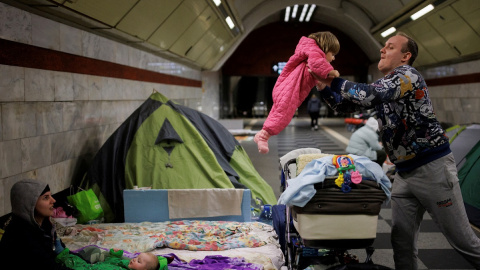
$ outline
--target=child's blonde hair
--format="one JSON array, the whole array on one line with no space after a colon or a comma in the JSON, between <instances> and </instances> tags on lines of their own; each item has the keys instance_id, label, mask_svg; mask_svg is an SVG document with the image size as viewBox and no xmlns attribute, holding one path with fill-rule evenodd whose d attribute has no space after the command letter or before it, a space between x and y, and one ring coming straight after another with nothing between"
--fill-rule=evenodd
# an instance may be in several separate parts
<instances>
[{"instance_id":1,"label":"child's blonde hair","mask_svg":"<svg viewBox=\"0 0 480 270\"><path fill-rule=\"evenodd\" d=\"M335 35L328 31L324 32L318 32L310 34L308 37L314 39L319 47L320 47L325 54L329 52L333 53L334 55L338 54L338 53L340 49L340 45L338 40Z\"/></svg>"}]
</instances>

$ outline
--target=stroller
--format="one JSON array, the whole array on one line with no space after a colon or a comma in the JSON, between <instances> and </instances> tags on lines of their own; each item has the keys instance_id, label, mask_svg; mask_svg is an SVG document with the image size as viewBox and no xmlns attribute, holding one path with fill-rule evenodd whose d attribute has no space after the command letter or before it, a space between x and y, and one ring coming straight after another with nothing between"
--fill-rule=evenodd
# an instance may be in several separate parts
<instances>
[{"instance_id":1,"label":"stroller","mask_svg":"<svg viewBox=\"0 0 480 270\"><path fill-rule=\"evenodd\" d=\"M273 206L273 225L279 237L281 246L286 259L286 269L304 269L312 265L317 265L322 269L336 270L345 269L369 269L392 270L387 267L374 264L371 258L374 252L372 245L376 237L377 221L381 206L387 197L385 193L375 181L362 181L357 184L350 184L351 191L344 193L335 181L339 176L326 176L324 182L313 184L317 194L303 207L279 205ZM321 153L320 149L310 148L302 148L290 152L280 158L281 174L281 190L284 191L287 187L287 180L297 176L310 161L328 156L334 157L335 155ZM357 257L349 253L349 249L366 249L366 262L360 263Z\"/></svg>"}]
</instances>

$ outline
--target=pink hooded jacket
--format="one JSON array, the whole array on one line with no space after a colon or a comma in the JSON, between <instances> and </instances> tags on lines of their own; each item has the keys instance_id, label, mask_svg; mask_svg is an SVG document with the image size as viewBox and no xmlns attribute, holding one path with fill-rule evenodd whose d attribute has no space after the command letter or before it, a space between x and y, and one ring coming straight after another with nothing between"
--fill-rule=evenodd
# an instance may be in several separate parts
<instances>
[{"instance_id":1,"label":"pink hooded jacket","mask_svg":"<svg viewBox=\"0 0 480 270\"><path fill-rule=\"evenodd\" d=\"M276 135L282 131L290 122L296 110L302 103L316 84L314 77L308 71L309 68L318 76L325 79L333 68L325 58L325 54L319 47L314 39L302 37L297 46L294 54L290 58L281 73L274 87L272 94L273 102L273 106L262 128L271 135Z\"/></svg>"}]
</instances>

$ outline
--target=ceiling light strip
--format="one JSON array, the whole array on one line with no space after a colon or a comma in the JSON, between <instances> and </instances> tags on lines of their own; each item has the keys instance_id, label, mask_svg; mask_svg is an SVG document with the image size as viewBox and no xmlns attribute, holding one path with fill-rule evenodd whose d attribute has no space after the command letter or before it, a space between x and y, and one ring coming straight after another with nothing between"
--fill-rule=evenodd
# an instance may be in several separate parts
<instances>
[{"instance_id":1,"label":"ceiling light strip","mask_svg":"<svg viewBox=\"0 0 480 270\"><path fill-rule=\"evenodd\" d=\"M288 6L287 6L285 11L285 15L284 20L286 22L288 22L290 14L290 9L292 9Z\"/></svg>"},{"instance_id":2,"label":"ceiling light strip","mask_svg":"<svg viewBox=\"0 0 480 270\"><path fill-rule=\"evenodd\" d=\"M306 3L303 7L299 20L301 22L303 22L304 19L309 5L307 4Z\"/></svg>"},{"instance_id":3,"label":"ceiling light strip","mask_svg":"<svg viewBox=\"0 0 480 270\"><path fill-rule=\"evenodd\" d=\"M296 16L298 9L298 4L297 4L293 6L292 19L296 18Z\"/></svg>"},{"instance_id":4,"label":"ceiling light strip","mask_svg":"<svg viewBox=\"0 0 480 270\"><path fill-rule=\"evenodd\" d=\"M396 28L394 27L390 27L390 28L381 33L381 36L385 38L386 37L395 32L396 30Z\"/></svg>"},{"instance_id":5,"label":"ceiling light strip","mask_svg":"<svg viewBox=\"0 0 480 270\"><path fill-rule=\"evenodd\" d=\"M305 21L308 22L309 22L314 11L316 7L316 5L314 4L312 4L307 14Z\"/></svg>"},{"instance_id":6,"label":"ceiling light strip","mask_svg":"<svg viewBox=\"0 0 480 270\"><path fill-rule=\"evenodd\" d=\"M434 6L431 4L428 5L412 15L409 17L413 20L415 20L423 16L428 13L434 9Z\"/></svg>"}]
</instances>

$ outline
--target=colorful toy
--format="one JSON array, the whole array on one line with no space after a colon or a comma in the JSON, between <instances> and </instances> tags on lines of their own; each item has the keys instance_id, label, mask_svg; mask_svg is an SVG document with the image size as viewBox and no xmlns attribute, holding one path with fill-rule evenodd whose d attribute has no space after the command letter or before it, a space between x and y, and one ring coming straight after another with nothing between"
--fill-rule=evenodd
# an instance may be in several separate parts
<instances>
[{"instance_id":1,"label":"colorful toy","mask_svg":"<svg viewBox=\"0 0 480 270\"><path fill-rule=\"evenodd\" d=\"M345 194L351 190L350 184L352 183L357 184L361 182L362 178L361 174L357 171L355 171L355 166L352 158L348 155L333 155L333 164L337 169L339 174L336 180L335 179L335 183Z\"/></svg>"}]
</instances>

